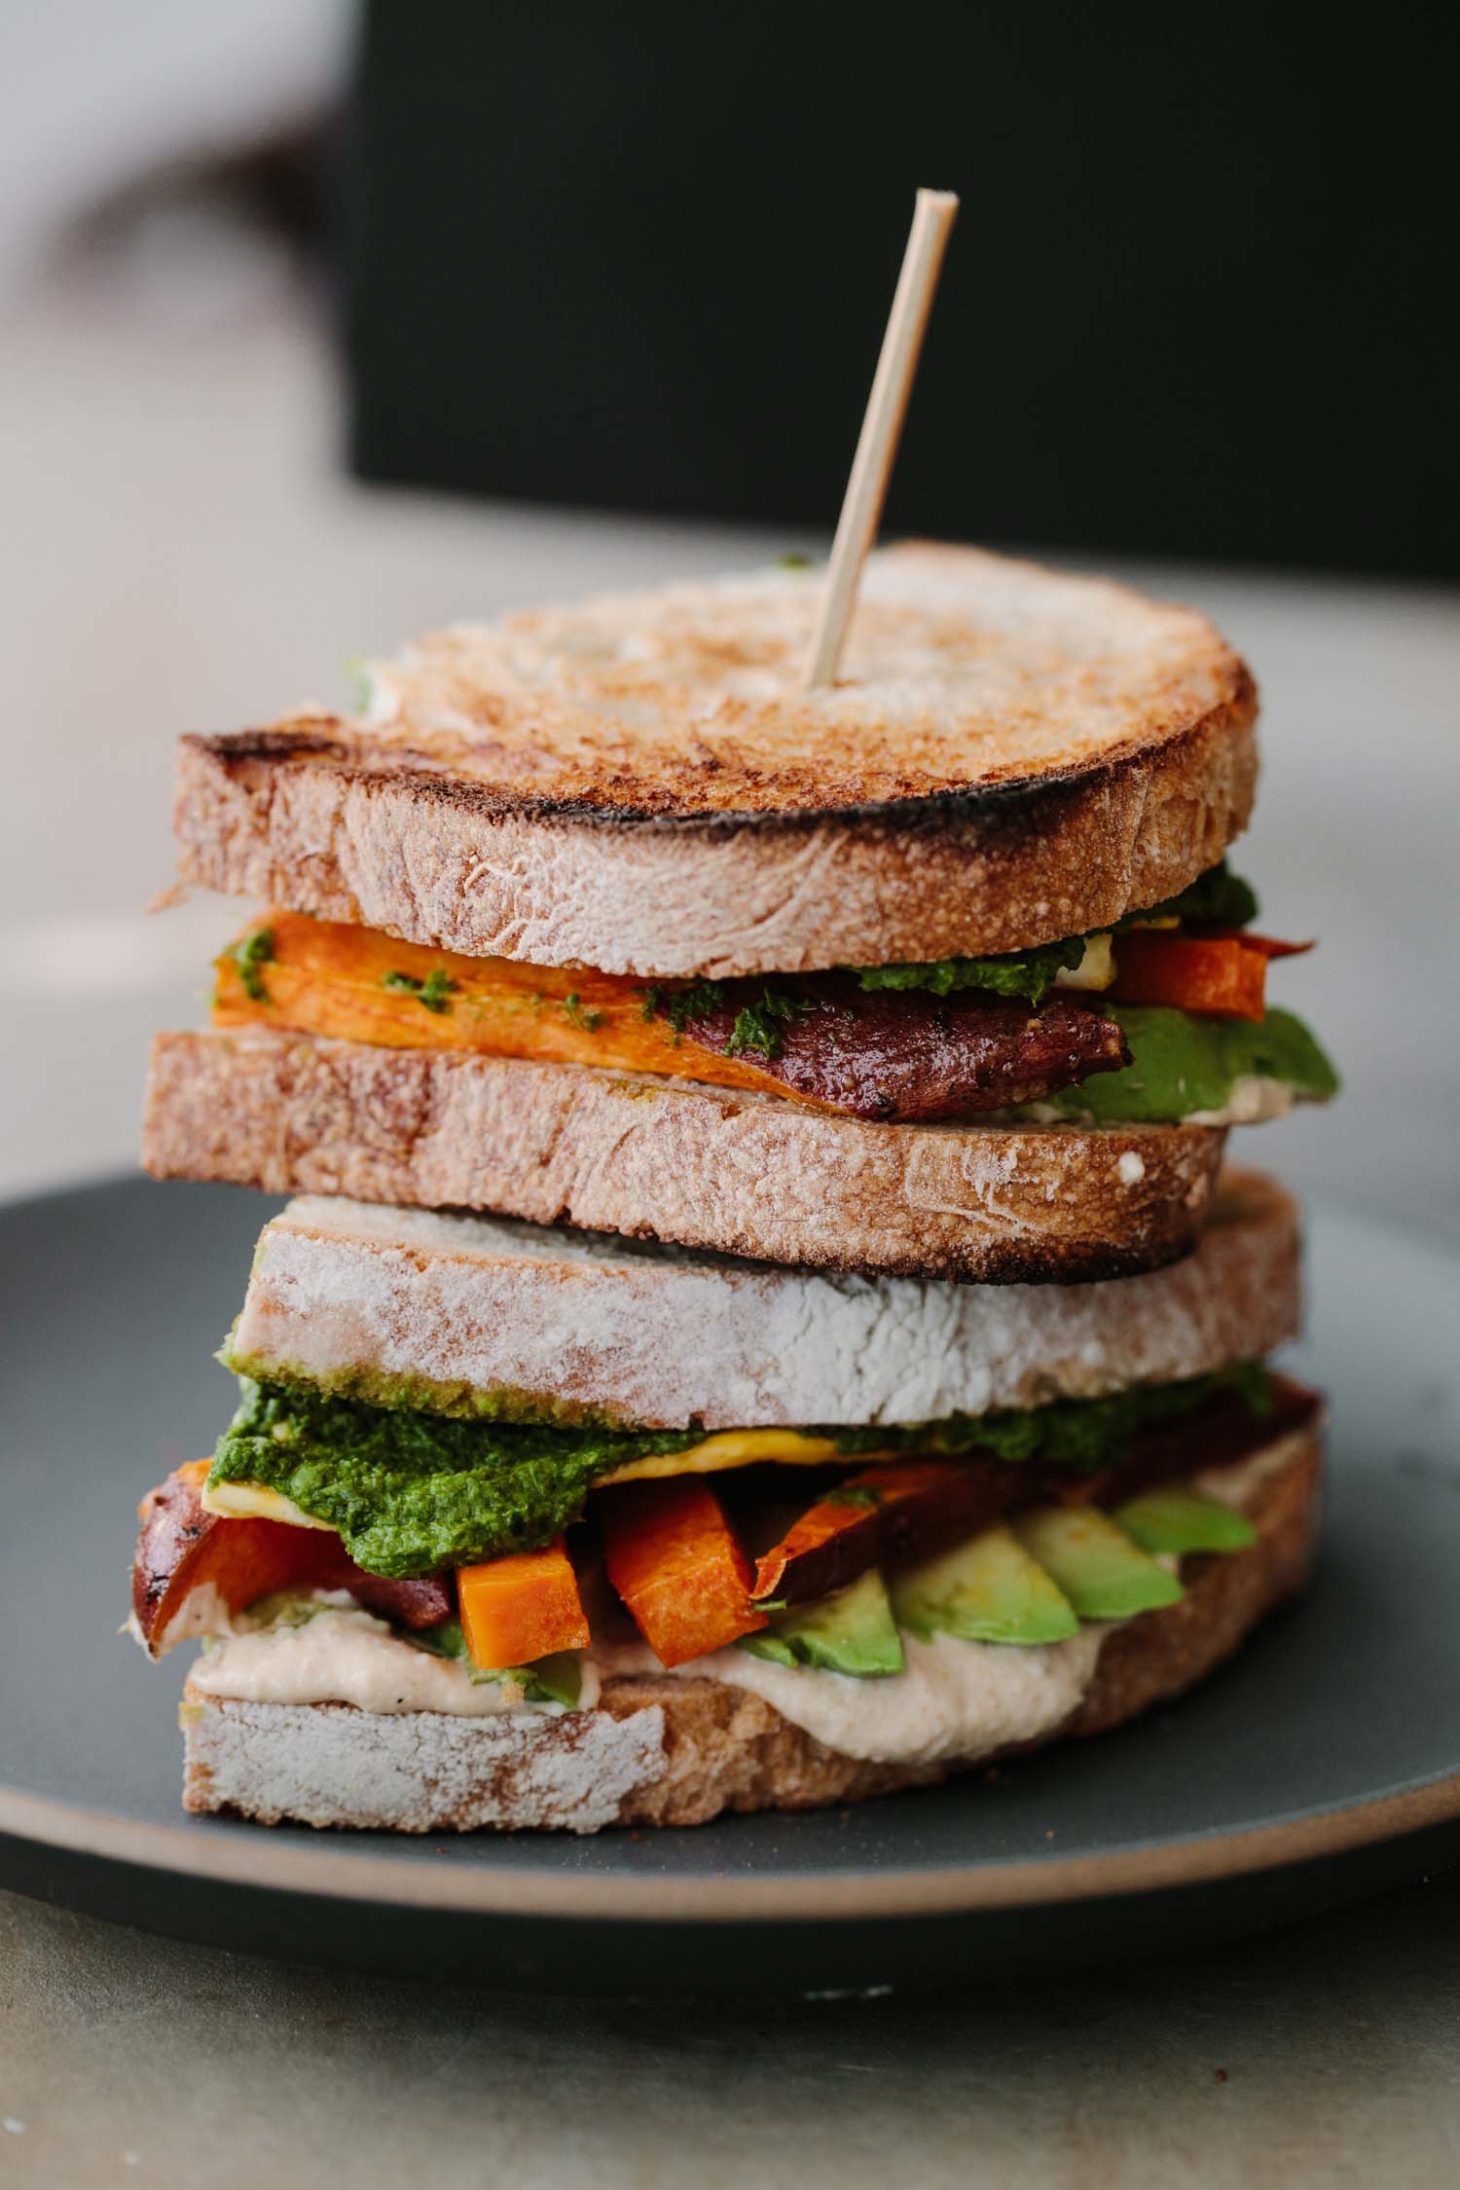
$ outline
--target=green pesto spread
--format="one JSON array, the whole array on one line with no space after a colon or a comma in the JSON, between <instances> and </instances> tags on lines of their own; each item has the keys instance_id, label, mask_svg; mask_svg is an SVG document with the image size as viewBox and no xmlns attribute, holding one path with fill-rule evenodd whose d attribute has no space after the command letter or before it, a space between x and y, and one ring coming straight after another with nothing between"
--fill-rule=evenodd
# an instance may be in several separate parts
<instances>
[{"instance_id":1,"label":"green pesto spread","mask_svg":"<svg viewBox=\"0 0 1460 2190\"><path fill-rule=\"evenodd\" d=\"M1036 1005L1041 1003L1060 972L1078 967L1086 952L1086 938L1077 936L1005 956L955 957L933 962L910 962L855 970L863 991L920 990L943 996L969 988L1006 996L1021 997Z\"/></svg>"},{"instance_id":2,"label":"green pesto spread","mask_svg":"<svg viewBox=\"0 0 1460 2190\"><path fill-rule=\"evenodd\" d=\"M774 1061L782 1051L784 1026L814 1009L812 1000L766 986L760 999L739 1008L726 1045L726 1055L759 1055L768 1061Z\"/></svg>"},{"instance_id":3,"label":"green pesto spread","mask_svg":"<svg viewBox=\"0 0 1460 2190\"><path fill-rule=\"evenodd\" d=\"M909 1449L957 1454L977 1449L1009 1462L1041 1461L1096 1473L1119 1459L1139 1430L1191 1413L1221 1392L1235 1391L1256 1414L1266 1413L1271 1403L1270 1377L1263 1364L1248 1362L1202 1376L1156 1385L1137 1386L1092 1399L1057 1401L1035 1409L1005 1410L978 1416L956 1414L938 1422L892 1432L870 1428L828 1432L846 1453Z\"/></svg>"},{"instance_id":4,"label":"green pesto spread","mask_svg":"<svg viewBox=\"0 0 1460 2190\"><path fill-rule=\"evenodd\" d=\"M506 1385L483 1386L466 1378L442 1379L382 1370L372 1362L347 1362L321 1376L279 1354L254 1354L238 1347L231 1331L216 1358L237 1377L276 1387L301 1388L313 1395L362 1402L371 1407L457 1417L476 1422L525 1423L559 1429L616 1431L629 1427L621 1417L576 1401L549 1398L537 1391Z\"/></svg>"},{"instance_id":5,"label":"green pesto spread","mask_svg":"<svg viewBox=\"0 0 1460 2190\"><path fill-rule=\"evenodd\" d=\"M371 1573L403 1578L543 1545L581 1516L591 1485L633 1459L681 1452L703 1440L704 1430L624 1431L470 1421L382 1407L241 1379L241 1406L216 1450L209 1486L239 1481L267 1486L339 1532L354 1561ZM834 1440L848 1459L871 1452L988 1450L1007 1460L1043 1460L1094 1470L1114 1459L1139 1427L1190 1411L1220 1389L1236 1387L1257 1404L1264 1389L1261 1371L1247 1369L1088 1400L898 1428L812 1429L809 1433Z\"/></svg>"},{"instance_id":6,"label":"green pesto spread","mask_svg":"<svg viewBox=\"0 0 1460 2190\"><path fill-rule=\"evenodd\" d=\"M814 999L765 983L760 996L739 1007L726 1043L727 1056L756 1055L773 1062L781 1053L785 1026L814 1009ZM647 987L643 993L642 1013L645 1019L661 1018L669 1024L677 1043L691 1020L716 1012L726 1003L727 991L724 982L701 980L680 988Z\"/></svg>"},{"instance_id":7,"label":"green pesto spread","mask_svg":"<svg viewBox=\"0 0 1460 2190\"><path fill-rule=\"evenodd\" d=\"M634 1458L682 1451L702 1439L700 1430L617 1432L461 1420L383 1407L241 1378L241 1405L216 1450L209 1483L254 1482L272 1488L339 1532L353 1559L368 1571L390 1577L412 1576L546 1544L581 1513L590 1484Z\"/></svg>"}]
</instances>

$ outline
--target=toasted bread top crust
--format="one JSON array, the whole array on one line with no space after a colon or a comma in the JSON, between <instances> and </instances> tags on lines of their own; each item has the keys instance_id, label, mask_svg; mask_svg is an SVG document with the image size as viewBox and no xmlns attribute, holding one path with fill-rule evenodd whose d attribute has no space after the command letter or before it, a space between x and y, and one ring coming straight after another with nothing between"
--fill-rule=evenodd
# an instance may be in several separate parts
<instances>
[{"instance_id":1,"label":"toasted bread top crust","mask_svg":"<svg viewBox=\"0 0 1460 2190\"><path fill-rule=\"evenodd\" d=\"M787 570L527 615L429 640L378 676L375 720L308 715L235 736L182 739L175 813L182 879L471 955L658 977L746 975L1010 951L1097 928L1175 894L1222 854L1249 820L1256 782L1255 689L1243 664L1199 616L1111 586L960 548L912 545L872 557L841 683L809 694L799 681L820 579Z\"/></svg>"},{"instance_id":2,"label":"toasted bread top crust","mask_svg":"<svg viewBox=\"0 0 1460 2190\"><path fill-rule=\"evenodd\" d=\"M1006 792L1085 775L1166 743L1219 716L1244 729L1255 716L1255 689L1246 667L1201 616L1120 587L961 547L910 542L869 558L839 682L808 692L802 677L824 573L784 568L512 615L493 625L460 626L425 638L393 662L371 666L374 699L366 735L375 761L404 760L479 785L501 809L628 820L693 821L848 814Z\"/></svg>"}]
</instances>

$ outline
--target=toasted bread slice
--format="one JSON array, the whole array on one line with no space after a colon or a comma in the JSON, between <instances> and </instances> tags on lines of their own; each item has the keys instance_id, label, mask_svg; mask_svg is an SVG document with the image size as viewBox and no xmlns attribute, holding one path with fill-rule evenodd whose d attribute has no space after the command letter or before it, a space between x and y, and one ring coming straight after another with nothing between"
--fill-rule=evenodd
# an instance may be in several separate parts
<instances>
[{"instance_id":1,"label":"toasted bread slice","mask_svg":"<svg viewBox=\"0 0 1460 2190\"><path fill-rule=\"evenodd\" d=\"M468 1414L501 1405L604 1416L643 1426L719 1429L916 1423L1189 1378L1264 1355L1296 1333L1301 1312L1297 1206L1275 1183L1253 1172L1227 1174L1194 1254L1176 1266L1118 1285L989 1288L903 1280L834 1278L487 1220L315 1198L298 1200L264 1228L228 1357L242 1372L381 1401L409 1391L419 1404Z\"/></svg>"},{"instance_id":2,"label":"toasted bread slice","mask_svg":"<svg viewBox=\"0 0 1460 2190\"><path fill-rule=\"evenodd\" d=\"M144 1164L152 1174L425 1207L487 1210L541 1224L557 1222L812 1268L988 1282L1078 1282L1137 1273L1174 1260L1189 1250L1215 1184L1226 1134L1211 1127L933 1126L872 1124L759 1095L579 1067L476 1055L394 1050L298 1035L238 1030L163 1034L154 1043L144 1131Z\"/></svg>"},{"instance_id":3,"label":"toasted bread slice","mask_svg":"<svg viewBox=\"0 0 1460 2190\"><path fill-rule=\"evenodd\" d=\"M313 715L244 735L183 740L176 814L183 878L467 954L651 975L736 975L1005 951L1092 929L1172 895L1218 858L1249 818L1255 779L1255 689L1246 667L1202 617L1119 587L961 548L912 544L870 558L841 680L808 692L801 679L822 577L786 569L528 614L435 636L376 674L376 712L363 723Z\"/></svg>"},{"instance_id":4,"label":"toasted bread slice","mask_svg":"<svg viewBox=\"0 0 1460 2190\"><path fill-rule=\"evenodd\" d=\"M263 1821L416 1832L532 1828L592 1832L611 1825L690 1825L727 1811L794 1810L844 1803L936 1781L1006 1752L999 1743L975 1756L932 1762L888 1762L839 1754L786 1717L762 1696L711 1678L643 1676L607 1680L596 1708L549 1719L520 1713L485 1719L416 1712L380 1716L338 1703L286 1704L218 1699L189 1684L182 1712L186 1741L185 1806L194 1811L229 1810ZM1317 1543L1322 1452L1318 1432L1308 1428L1269 1449L1270 1468L1243 1504L1258 1537L1247 1551L1185 1559L1183 1599L1106 1633L1073 1708L1031 1742L1106 1731L1190 1687L1226 1659L1269 1611L1302 1588Z\"/></svg>"}]
</instances>

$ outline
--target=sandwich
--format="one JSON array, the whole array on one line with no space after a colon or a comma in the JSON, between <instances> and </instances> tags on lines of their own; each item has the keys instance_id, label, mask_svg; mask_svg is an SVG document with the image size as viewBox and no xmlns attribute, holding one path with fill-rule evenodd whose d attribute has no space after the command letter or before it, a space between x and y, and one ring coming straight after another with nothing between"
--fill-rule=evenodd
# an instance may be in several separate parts
<instances>
[{"instance_id":1,"label":"sandwich","mask_svg":"<svg viewBox=\"0 0 1460 2190\"><path fill-rule=\"evenodd\" d=\"M201 1641L183 1700L187 1807L273 1821L411 1831L697 1824L722 1812L838 1803L938 1780L1016 1749L1112 1727L1199 1680L1304 1579L1315 1541L1320 1479L1318 1398L1264 1364L1300 1319L1298 1215L1289 1198L1261 1175L1228 1174L1189 1258L1123 1282L1004 1287L797 1269L478 1216L310 1196L267 1223L224 1361L240 1380L239 1406L212 1459L180 1468L144 1499L133 1576L133 1629L151 1655Z\"/></svg>"},{"instance_id":2,"label":"sandwich","mask_svg":"<svg viewBox=\"0 0 1460 2190\"><path fill-rule=\"evenodd\" d=\"M143 1159L157 1177L231 1182L294 1198L265 1227L224 1359L239 1396L212 1456L180 1467L142 1500L131 1625L150 1655L201 1643L182 1702L187 1807L316 1825L426 1831L696 1824L723 1812L844 1802L942 1778L1013 1750L1116 1725L1201 1679L1303 1581L1317 1536L1321 1402L1269 1363L1301 1319L1298 1212L1274 1183L1221 1167L1229 1131L1334 1092L1333 1068L1304 1024L1267 1000L1269 970L1303 947L1259 932L1255 894L1227 861L1254 798L1256 693L1246 667L1201 617L1113 587L958 548L914 545L871 557L838 682L807 691L800 676L821 582L795 568L543 612L435 636L370 672L359 710L182 742L176 815L181 877L253 903L218 959L209 1025L159 1037L150 1072Z\"/></svg>"},{"instance_id":3,"label":"sandwich","mask_svg":"<svg viewBox=\"0 0 1460 2190\"><path fill-rule=\"evenodd\" d=\"M795 568L527 614L433 636L371 672L356 716L304 715L253 733L183 739L176 810L181 880L248 897L259 906L219 955L210 1025L158 1038L149 1085L143 1158L153 1174L560 1224L808 1268L980 1283L1087 1282L1149 1271L1190 1251L1215 1190L1227 1131L1333 1093L1333 1068L1302 1021L1267 1000L1269 969L1298 946L1256 932L1257 899L1226 858L1253 805L1256 695L1248 669L1202 617L1118 587L960 548L909 544L870 557L840 681L810 692L799 681L821 579Z\"/></svg>"}]
</instances>

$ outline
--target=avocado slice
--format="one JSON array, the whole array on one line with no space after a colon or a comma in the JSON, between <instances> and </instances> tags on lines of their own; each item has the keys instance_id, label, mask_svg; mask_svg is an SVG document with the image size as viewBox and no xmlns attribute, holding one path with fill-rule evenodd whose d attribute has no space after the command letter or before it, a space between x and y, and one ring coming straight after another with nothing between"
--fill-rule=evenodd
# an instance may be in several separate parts
<instances>
[{"instance_id":1,"label":"avocado slice","mask_svg":"<svg viewBox=\"0 0 1460 2190\"><path fill-rule=\"evenodd\" d=\"M1235 1552L1256 1542L1256 1529L1242 1513L1177 1485L1162 1485L1141 1494L1119 1508L1112 1517L1122 1531L1147 1553L1182 1554L1197 1552Z\"/></svg>"},{"instance_id":2,"label":"avocado slice","mask_svg":"<svg viewBox=\"0 0 1460 2190\"><path fill-rule=\"evenodd\" d=\"M1031 1557L1008 1527L996 1526L898 1576L892 1582L892 1605L899 1625L925 1639L940 1632L968 1640L1027 1645L1057 1641L1076 1633L1079 1623L1074 1609L1050 1575Z\"/></svg>"},{"instance_id":3,"label":"avocado slice","mask_svg":"<svg viewBox=\"0 0 1460 2190\"><path fill-rule=\"evenodd\" d=\"M809 1604L772 1616L771 1629L741 1638L741 1649L786 1665L801 1665L863 1678L886 1677L903 1671L903 1653L886 1586L878 1569L870 1568L846 1587Z\"/></svg>"},{"instance_id":4,"label":"avocado slice","mask_svg":"<svg viewBox=\"0 0 1460 2190\"><path fill-rule=\"evenodd\" d=\"M1048 1506L1016 1514L1011 1525L1021 1544L1055 1581L1082 1619L1120 1619L1173 1603L1183 1596L1182 1586L1104 1514L1089 1506Z\"/></svg>"},{"instance_id":5,"label":"avocado slice","mask_svg":"<svg viewBox=\"0 0 1460 2190\"><path fill-rule=\"evenodd\" d=\"M1298 1100L1330 1099L1340 1087L1337 1072L1308 1027L1294 1013L1272 1006L1260 1022L1221 1019L1168 1007L1102 1003L1102 1010L1124 1030L1133 1062L1122 1071L1098 1075L1041 1100L1067 1116L1091 1118L1096 1124L1178 1121L1196 1111L1222 1110L1239 1078L1274 1078L1290 1087Z\"/></svg>"}]
</instances>

